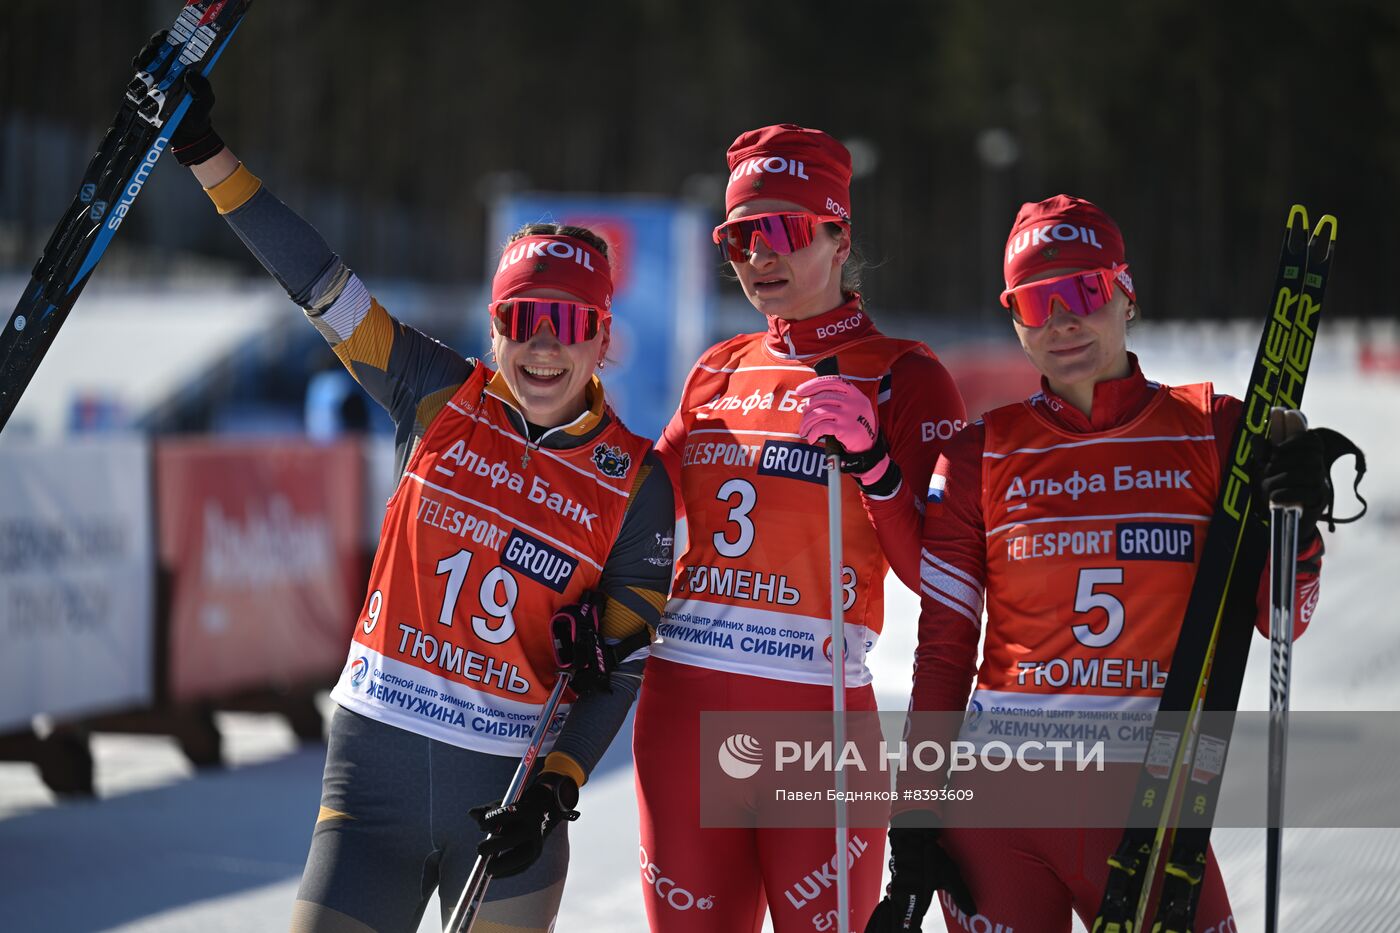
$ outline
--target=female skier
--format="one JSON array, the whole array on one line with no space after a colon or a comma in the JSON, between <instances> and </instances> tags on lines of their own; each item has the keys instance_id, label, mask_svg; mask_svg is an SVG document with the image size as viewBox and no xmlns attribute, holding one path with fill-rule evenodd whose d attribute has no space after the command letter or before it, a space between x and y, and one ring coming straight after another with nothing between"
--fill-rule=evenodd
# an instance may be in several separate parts
<instances>
[{"instance_id":1,"label":"female skier","mask_svg":"<svg viewBox=\"0 0 1400 933\"><path fill-rule=\"evenodd\" d=\"M433 889L440 888L445 922L481 849L494 854L493 877L476 931L552 930L568 862L567 830L555 827L577 817L578 790L617 731L638 689L647 647L668 587L673 503L670 484L646 440L629 432L611 411L596 375L608 346L612 284L606 243L586 229L540 223L520 230L506 247L493 277L489 320L495 368L461 355L392 318L308 224L283 205L224 145L208 123L213 96L206 82L192 74L193 105L171 143L233 229L308 316L349 371L394 420L401 481L388 506L367 596L334 698L321 804L290 927L295 931L415 930ZM560 611L574 616L582 631L598 630L613 661L576 675L551 750L516 805L499 810L489 806L503 795L556 678L549 620ZM606 603L600 617L592 590L600 590Z\"/></svg>"},{"instance_id":2,"label":"female skier","mask_svg":"<svg viewBox=\"0 0 1400 933\"><path fill-rule=\"evenodd\" d=\"M702 354L685 386L678 410L656 446L678 484L686 526L677 543L677 572L639 701L634 746L641 825L641 868L648 918L653 931L759 930L766 908L777 932L836 929L835 844L831 828L701 828L698 796L700 711L833 709L827 501L820 437L833 436L846 448L842 469L855 477L844 485L842 565L846 638L846 709L873 710L875 701L865 656L880 634L887 563L861 500L862 490L872 509L912 510L942 443L965 417L962 401L950 376L926 346L879 333L856 289L851 259L850 155L827 133L790 124L743 132L728 150L727 219L713 235L749 301L766 319L766 330L723 341ZM856 828L850 832L851 917L864 919L877 898L883 858L882 831ZM815 378L814 365L833 357L840 374ZM836 412L850 413L849 429L832 421Z\"/></svg>"},{"instance_id":3,"label":"female skier","mask_svg":"<svg viewBox=\"0 0 1400 933\"><path fill-rule=\"evenodd\" d=\"M1003 299L1025 353L1042 375L1042 391L1024 402L990 411L948 443L938 462L922 536L922 609L915 666L913 710L962 712L975 675L972 710L1016 713L1076 710L1130 714L1156 711L1242 403L1203 384L1173 387L1149 381L1126 346L1127 327L1139 310L1118 226L1089 201L1061 195L1021 207L1007 244ZM1072 910L1092 926L1121 829L929 828L896 816L889 834L893 880L866 931L917 931L937 889L949 929L1068 933ZM1321 440L1315 431L1303 431L1272 447L1262 490L1304 505L1296 581L1299 633L1315 607L1323 546L1316 526L1327 492ZM1201 886L1196 929L1234 929L1229 901L1212 853ZM1108 759L1135 776L1144 750L1110 746ZM984 602L987 622L982 662L976 665ZM1267 591L1261 585L1261 628L1267 631Z\"/></svg>"}]
</instances>

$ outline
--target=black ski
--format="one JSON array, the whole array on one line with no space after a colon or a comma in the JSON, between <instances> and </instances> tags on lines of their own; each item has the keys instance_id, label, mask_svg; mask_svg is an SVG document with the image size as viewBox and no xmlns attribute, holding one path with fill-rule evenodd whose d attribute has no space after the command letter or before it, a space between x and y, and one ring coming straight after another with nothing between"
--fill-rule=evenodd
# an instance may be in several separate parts
<instances>
[{"instance_id":1,"label":"black ski","mask_svg":"<svg viewBox=\"0 0 1400 933\"><path fill-rule=\"evenodd\" d=\"M189 106L181 75L192 66L207 75L242 19L252 0L187 0L166 39L128 84L121 106L81 179L77 196L57 224L12 315L0 335L0 431L4 427L78 297L136 199Z\"/></svg>"},{"instance_id":2,"label":"black ski","mask_svg":"<svg viewBox=\"0 0 1400 933\"><path fill-rule=\"evenodd\" d=\"M1268 550L1266 512L1252 501L1258 465L1255 447L1267 439L1270 411L1276 404L1295 409L1301 401L1336 235L1336 218L1324 215L1310 237L1306 208L1294 204L1288 215L1270 312L1251 373L1242 415L1231 442L1231 461L1222 482L1159 707L1122 842L1108 862L1111 870L1093 933L1134 933L1140 931L1160 854L1170 851L1159 922L1153 930L1188 929L1204 870L1209 831L1230 731L1215 720L1200 726L1196 715L1202 710L1235 710L1256 614L1255 595ZM1189 778L1185 801L1194 828L1173 832L1176 802ZM1316 245L1324 245L1324 254L1310 259Z\"/></svg>"},{"instance_id":3,"label":"black ski","mask_svg":"<svg viewBox=\"0 0 1400 933\"><path fill-rule=\"evenodd\" d=\"M1208 844L1233 725L1233 715L1207 717L1185 759L1191 766L1182 807L1189 809L1193 826L1177 830L1167 865L1153 933L1190 933L1207 860ZM1209 671L1204 702L1205 711L1233 713L1237 709L1257 613L1255 580L1263 573L1268 553L1268 502L1252 502L1251 537L1256 543L1239 568L1241 585L1231 588L1240 592L1234 611L1248 614L1249 624L1228 624L1219 634L1219 644ZM1322 215L1309 240L1300 290L1294 299L1293 327L1283 359L1273 405L1300 410L1335 246L1338 221L1331 215Z\"/></svg>"}]
</instances>

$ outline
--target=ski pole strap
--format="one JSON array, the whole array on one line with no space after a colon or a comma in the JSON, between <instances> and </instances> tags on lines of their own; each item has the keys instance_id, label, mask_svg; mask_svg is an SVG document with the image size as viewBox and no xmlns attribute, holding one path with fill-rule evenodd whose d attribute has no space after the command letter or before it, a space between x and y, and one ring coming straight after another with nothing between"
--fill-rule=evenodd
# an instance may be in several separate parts
<instances>
[{"instance_id":1,"label":"ski pole strap","mask_svg":"<svg viewBox=\"0 0 1400 933\"><path fill-rule=\"evenodd\" d=\"M551 619L551 633L557 669L577 674L582 671L592 671L605 675L607 666L602 651L599 619L604 598L596 590L582 593L577 603L559 609Z\"/></svg>"},{"instance_id":2,"label":"ski pole strap","mask_svg":"<svg viewBox=\"0 0 1400 933\"><path fill-rule=\"evenodd\" d=\"M582 670L601 667L601 673L610 673L632 653L650 644L652 634L645 628L614 642L607 641L601 634L601 620L607 599L604 593L595 590L583 593L576 604L556 613L551 620L551 633L558 670L578 673Z\"/></svg>"},{"instance_id":3,"label":"ski pole strap","mask_svg":"<svg viewBox=\"0 0 1400 933\"><path fill-rule=\"evenodd\" d=\"M186 167L201 164L221 152L226 147L224 141L211 127L202 135L192 141L177 147L173 145L171 150L179 164Z\"/></svg>"},{"instance_id":4,"label":"ski pole strap","mask_svg":"<svg viewBox=\"0 0 1400 933\"><path fill-rule=\"evenodd\" d=\"M649 631L644 629L614 643L604 642L603 647L609 671L615 670L630 654L650 644L651 636Z\"/></svg>"},{"instance_id":5,"label":"ski pole strap","mask_svg":"<svg viewBox=\"0 0 1400 933\"><path fill-rule=\"evenodd\" d=\"M1344 435L1334 430L1326 428L1313 429L1321 438L1323 443L1324 461L1327 472L1327 504L1321 516L1328 524L1329 531L1335 531L1336 524L1345 524L1355 522L1365 515L1369 505L1359 491L1359 485L1366 472L1366 462L1364 454L1357 445ZM1337 518L1333 513L1335 493L1331 478L1331 468L1336 461L1345 455L1353 455L1355 462L1355 479L1353 485L1353 494L1361 504L1361 509L1357 514L1344 518Z\"/></svg>"}]
</instances>

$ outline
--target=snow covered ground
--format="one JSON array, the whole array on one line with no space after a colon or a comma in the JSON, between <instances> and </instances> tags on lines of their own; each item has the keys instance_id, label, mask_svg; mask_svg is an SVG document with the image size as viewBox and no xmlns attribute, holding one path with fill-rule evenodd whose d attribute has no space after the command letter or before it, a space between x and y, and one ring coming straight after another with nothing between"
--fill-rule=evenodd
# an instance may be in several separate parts
<instances>
[{"instance_id":1,"label":"snow covered ground","mask_svg":"<svg viewBox=\"0 0 1400 933\"><path fill-rule=\"evenodd\" d=\"M285 930L317 805L323 748L298 747L281 721L267 716L227 715L222 718L231 768L194 774L169 739L99 735L95 741L100 802L56 803L28 764L0 763L0 930L53 932L102 930L149 933ZM1369 519L1329 537L1322 598L1312 630L1295 652L1295 710L1400 710L1400 603L1389 586L1400 562L1400 438L1390 426L1400 406L1400 378L1362 382L1338 367L1316 381L1307 405L1315 423L1341 428L1365 447L1372 467L1365 489L1373 509ZM1400 830L1291 830L1285 833L1284 930L1400 931ZM562 931L645 931L636 860L636 820L627 735L623 734L583 794L582 819L571 827L575 855L558 928ZM917 601L896 582L889 581L889 621L872 661L883 709L903 709L908 697ZM1214 837L1241 931L1263 928L1263 830L1226 830ZM1217 372L1225 389L1243 382L1229 361L1202 361L1200 347L1143 354L1146 368L1168 382L1203 370ZM1266 643L1257 638L1243 697L1247 708L1266 709ZM436 904L420 929L436 930ZM940 930L940 920L931 917L924 929Z\"/></svg>"}]
</instances>

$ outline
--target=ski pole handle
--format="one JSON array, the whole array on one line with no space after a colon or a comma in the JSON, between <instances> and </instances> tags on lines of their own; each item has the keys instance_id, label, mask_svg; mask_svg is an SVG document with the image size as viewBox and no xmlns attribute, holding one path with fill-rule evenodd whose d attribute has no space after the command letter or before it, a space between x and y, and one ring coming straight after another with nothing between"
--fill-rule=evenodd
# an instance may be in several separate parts
<instances>
[{"instance_id":1,"label":"ski pole handle","mask_svg":"<svg viewBox=\"0 0 1400 933\"><path fill-rule=\"evenodd\" d=\"M827 356L816 362L813 367L818 376L839 376L838 362L834 356ZM822 438L825 451L828 457L835 461L835 468L839 470L839 457L846 451L835 437L828 435Z\"/></svg>"}]
</instances>

